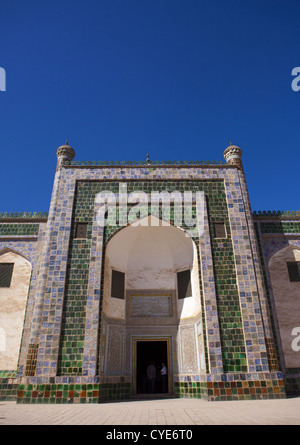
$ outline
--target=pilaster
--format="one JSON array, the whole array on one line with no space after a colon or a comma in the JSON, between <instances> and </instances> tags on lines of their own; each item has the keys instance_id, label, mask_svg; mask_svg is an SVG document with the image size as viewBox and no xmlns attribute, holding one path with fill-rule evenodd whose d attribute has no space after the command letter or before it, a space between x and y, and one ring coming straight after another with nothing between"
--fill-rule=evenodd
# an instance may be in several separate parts
<instances>
[{"instance_id":1,"label":"pilaster","mask_svg":"<svg viewBox=\"0 0 300 445\"><path fill-rule=\"evenodd\" d=\"M104 226L100 222L98 216L98 211L100 207L100 202L99 204L95 198L95 203L93 223L92 234L89 272L89 278L87 294L86 320L85 327L85 335L83 357L83 375L96 376L98 351L98 337L101 312L100 301L101 289L103 246Z\"/></svg>"},{"instance_id":2,"label":"pilaster","mask_svg":"<svg viewBox=\"0 0 300 445\"><path fill-rule=\"evenodd\" d=\"M197 192L198 197L196 199L196 207L199 235L199 249L201 273L204 305L206 329L207 344L210 374L223 374L223 363L221 349L221 343L217 304L217 300L215 284L212 253L209 227L209 223L206 200L204 194L200 196Z\"/></svg>"}]
</instances>

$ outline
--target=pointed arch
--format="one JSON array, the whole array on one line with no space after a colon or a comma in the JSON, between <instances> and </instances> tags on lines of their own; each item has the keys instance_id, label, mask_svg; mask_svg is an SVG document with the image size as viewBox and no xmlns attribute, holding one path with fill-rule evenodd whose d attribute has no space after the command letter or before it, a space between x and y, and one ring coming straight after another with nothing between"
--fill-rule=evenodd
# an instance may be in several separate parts
<instances>
[{"instance_id":1,"label":"pointed arch","mask_svg":"<svg viewBox=\"0 0 300 445\"><path fill-rule=\"evenodd\" d=\"M147 212L147 216L141 218L137 218L133 220L125 226L120 226L114 229L109 231L107 235L106 244L116 235L121 231L131 226L133 227L142 226L161 226L172 227L180 230L186 233L186 230L181 226L170 221L163 212L160 212L160 216L158 217L151 212L151 208L149 205ZM147 221L151 221L151 224L146 224Z\"/></svg>"},{"instance_id":2,"label":"pointed arch","mask_svg":"<svg viewBox=\"0 0 300 445\"><path fill-rule=\"evenodd\" d=\"M300 281L293 281L289 273L288 262L300 262L300 247L296 245L291 244L279 250L273 254L269 261L269 270L272 292L275 304L274 309L276 312L276 317L278 324L284 361L286 368L300 368L300 360L299 353L295 352L292 347L293 335L293 329L299 325L300 315L300 303L299 299L300 291Z\"/></svg>"},{"instance_id":3,"label":"pointed arch","mask_svg":"<svg viewBox=\"0 0 300 445\"><path fill-rule=\"evenodd\" d=\"M1 256L7 253L12 253L19 256L24 258L26 260L31 264L31 260L26 256L22 253L15 249L13 249L9 247L5 247L1 249L0 250L0 259L1 261Z\"/></svg>"},{"instance_id":4,"label":"pointed arch","mask_svg":"<svg viewBox=\"0 0 300 445\"><path fill-rule=\"evenodd\" d=\"M277 251L270 257L269 261L269 265L277 258L287 258L292 259L294 255L294 259L295 257L294 251L298 251L300 257L300 246L296 246L296 245L291 244Z\"/></svg>"}]
</instances>

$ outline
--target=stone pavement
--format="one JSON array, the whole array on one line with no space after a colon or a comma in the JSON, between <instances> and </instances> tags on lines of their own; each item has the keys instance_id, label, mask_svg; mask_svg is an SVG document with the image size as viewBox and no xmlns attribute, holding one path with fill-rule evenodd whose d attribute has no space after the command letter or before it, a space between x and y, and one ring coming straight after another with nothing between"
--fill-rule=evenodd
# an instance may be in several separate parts
<instances>
[{"instance_id":1,"label":"stone pavement","mask_svg":"<svg viewBox=\"0 0 300 445\"><path fill-rule=\"evenodd\" d=\"M17 404L13 402L0 401L0 425L137 425L260 425L300 425L300 398L291 398L289 399L209 402L197 399L173 399L130 401L126 401L98 404L47 405Z\"/></svg>"}]
</instances>

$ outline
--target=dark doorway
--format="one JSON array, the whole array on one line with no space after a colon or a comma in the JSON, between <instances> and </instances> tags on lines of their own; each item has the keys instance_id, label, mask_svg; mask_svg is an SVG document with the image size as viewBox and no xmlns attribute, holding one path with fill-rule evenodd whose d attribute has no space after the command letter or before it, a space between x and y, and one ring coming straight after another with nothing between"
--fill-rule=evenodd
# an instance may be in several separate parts
<instances>
[{"instance_id":1,"label":"dark doorway","mask_svg":"<svg viewBox=\"0 0 300 445\"><path fill-rule=\"evenodd\" d=\"M151 384L147 376L147 368L152 361L156 369L156 376L153 391L154 394L168 393L169 390L168 385L168 378L166 378L166 382L164 386L161 375L162 362L168 367L168 348L167 341L137 341L136 348L136 394L147 394L152 393Z\"/></svg>"}]
</instances>

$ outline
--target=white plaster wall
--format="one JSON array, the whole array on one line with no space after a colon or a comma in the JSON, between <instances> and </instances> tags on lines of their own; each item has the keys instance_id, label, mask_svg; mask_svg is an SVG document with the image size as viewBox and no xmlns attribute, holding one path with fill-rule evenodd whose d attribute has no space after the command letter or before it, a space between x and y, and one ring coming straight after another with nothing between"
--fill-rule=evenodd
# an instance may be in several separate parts
<instances>
[{"instance_id":1,"label":"white plaster wall","mask_svg":"<svg viewBox=\"0 0 300 445\"><path fill-rule=\"evenodd\" d=\"M104 314L111 318L125 320L125 298L124 300L113 298L111 298L111 274L112 268L121 272L125 272L121 264L119 268L120 264L118 255L114 255L114 253L108 253L107 251L105 258L104 276L103 299L103 310ZM111 265L110 256L112 256L113 266ZM124 255L123 254L123 250L120 250L120 256Z\"/></svg>"},{"instance_id":2,"label":"white plaster wall","mask_svg":"<svg viewBox=\"0 0 300 445\"><path fill-rule=\"evenodd\" d=\"M296 247L290 246L281 250L272 256L269 262L269 269L272 287L275 303L284 355L285 363L287 368L300 368L300 351L293 351L292 346L293 341L292 330L296 327L300 327L300 282L290 282L287 266L287 262L294 261L300 261L300 249Z\"/></svg>"},{"instance_id":3,"label":"white plaster wall","mask_svg":"<svg viewBox=\"0 0 300 445\"><path fill-rule=\"evenodd\" d=\"M0 255L0 263L14 263L14 267L10 288L0 288L0 370L16 370L17 366L23 326L27 298L31 272L31 263L18 254L12 252L8 252Z\"/></svg>"},{"instance_id":4,"label":"white plaster wall","mask_svg":"<svg viewBox=\"0 0 300 445\"><path fill-rule=\"evenodd\" d=\"M191 267L192 259L192 246L191 241L185 237L184 233L173 227L137 227L132 230L136 230L135 239L131 246L130 253L127 264L127 277L126 286L128 290L139 289L146 289L150 290L163 289L174 290L176 286L176 276L174 272L178 269Z\"/></svg>"}]
</instances>

